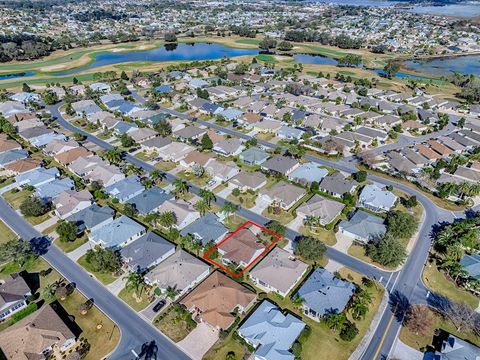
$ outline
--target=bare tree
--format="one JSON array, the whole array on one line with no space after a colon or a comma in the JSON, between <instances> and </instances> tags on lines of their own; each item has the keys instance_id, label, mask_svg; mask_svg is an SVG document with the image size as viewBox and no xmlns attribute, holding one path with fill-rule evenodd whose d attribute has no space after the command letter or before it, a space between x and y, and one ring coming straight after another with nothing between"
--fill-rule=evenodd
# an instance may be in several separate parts
<instances>
[{"instance_id":1,"label":"bare tree","mask_svg":"<svg viewBox=\"0 0 480 360\"><path fill-rule=\"evenodd\" d=\"M433 323L433 318L431 313L427 306L419 305L411 305L408 309L404 321L404 325L411 331L416 334L420 334L425 335L432 325Z\"/></svg>"},{"instance_id":2,"label":"bare tree","mask_svg":"<svg viewBox=\"0 0 480 360\"><path fill-rule=\"evenodd\" d=\"M480 323L480 314L476 313L471 307L464 303L458 303L438 294L434 294L433 298L429 300L437 310L441 312L448 320L450 320L455 327L457 331L462 332L475 331L476 333L480 332L478 326Z\"/></svg>"}]
</instances>

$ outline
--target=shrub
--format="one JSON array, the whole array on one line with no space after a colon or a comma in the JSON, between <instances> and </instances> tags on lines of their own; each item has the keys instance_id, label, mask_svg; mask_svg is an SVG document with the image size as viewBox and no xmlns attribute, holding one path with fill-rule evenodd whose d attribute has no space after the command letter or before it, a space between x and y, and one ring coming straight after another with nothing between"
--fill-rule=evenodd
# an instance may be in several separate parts
<instances>
[{"instance_id":1,"label":"shrub","mask_svg":"<svg viewBox=\"0 0 480 360\"><path fill-rule=\"evenodd\" d=\"M17 312L11 316L11 319L12 323L15 323L26 317L34 312L38 309L38 307L37 303L32 303L28 305L23 309Z\"/></svg>"},{"instance_id":2,"label":"shrub","mask_svg":"<svg viewBox=\"0 0 480 360\"><path fill-rule=\"evenodd\" d=\"M342 340L350 342L351 341L356 337L359 331L358 330L355 324L356 323L353 323L348 320L346 320L343 327L342 331L340 333L340 337Z\"/></svg>"}]
</instances>

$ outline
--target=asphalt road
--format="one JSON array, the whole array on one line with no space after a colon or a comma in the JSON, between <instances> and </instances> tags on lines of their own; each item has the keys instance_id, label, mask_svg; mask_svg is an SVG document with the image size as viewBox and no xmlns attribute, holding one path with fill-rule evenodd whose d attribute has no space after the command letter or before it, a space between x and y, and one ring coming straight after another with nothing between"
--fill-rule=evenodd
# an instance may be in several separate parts
<instances>
[{"instance_id":1,"label":"asphalt road","mask_svg":"<svg viewBox=\"0 0 480 360\"><path fill-rule=\"evenodd\" d=\"M143 347L150 356L156 355L156 359L173 360L185 360L190 359L186 354L167 338L142 318L121 300L107 290L102 284L92 277L80 266L75 262L71 260L57 247L49 244L47 239L36 230L7 204L4 200L0 198L0 216L5 223L24 240L29 240L38 245L39 252L46 261L64 277L70 281L86 297L93 300L95 305L111 319L121 331L121 339L114 352L110 355L109 359L127 360L136 359L133 350L140 356ZM155 357L142 356L141 358L155 359ZM105 329L109 332L114 329Z\"/></svg>"}]
</instances>

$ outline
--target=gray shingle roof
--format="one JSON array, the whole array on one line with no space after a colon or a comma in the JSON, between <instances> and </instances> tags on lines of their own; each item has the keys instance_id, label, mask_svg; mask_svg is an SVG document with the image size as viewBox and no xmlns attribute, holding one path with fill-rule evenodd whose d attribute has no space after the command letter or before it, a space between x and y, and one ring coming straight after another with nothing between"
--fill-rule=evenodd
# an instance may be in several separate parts
<instances>
[{"instance_id":1,"label":"gray shingle roof","mask_svg":"<svg viewBox=\"0 0 480 360\"><path fill-rule=\"evenodd\" d=\"M309 277L301 287L297 293L298 296L305 300L304 304L309 308L313 310L322 316L332 312L342 312L350 299L356 288L354 284L340 279L333 276L333 274L322 268L317 268Z\"/></svg>"},{"instance_id":2,"label":"gray shingle roof","mask_svg":"<svg viewBox=\"0 0 480 360\"><path fill-rule=\"evenodd\" d=\"M358 210L349 221L344 220L340 222L339 227L363 239L367 239L371 240L384 235L386 232L386 227L387 226L383 225L384 219L370 214L362 210Z\"/></svg>"},{"instance_id":3,"label":"gray shingle roof","mask_svg":"<svg viewBox=\"0 0 480 360\"><path fill-rule=\"evenodd\" d=\"M480 280L480 254L475 254L469 255L467 254L461 259L460 264L469 274L470 277L475 278Z\"/></svg>"},{"instance_id":4,"label":"gray shingle roof","mask_svg":"<svg viewBox=\"0 0 480 360\"><path fill-rule=\"evenodd\" d=\"M204 247L209 241L218 239L221 236L227 233L228 229L218 220L217 216L211 213L207 213L207 214L186 227L180 232L182 236L186 236L187 234L198 235Z\"/></svg>"},{"instance_id":5,"label":"gray shingle roof","mask_svg":"<svg viewBox=\"0 0 480 360\"><path fill-rule=\"evenodd\" d=\"M164 203L164 202L173 198L173 195L168 193L157 187L153 187L145 191L127 201L127 203L135 205L135 207L140 214L148 214L153 211Z\"/></svg>"},{"instance_id":6,"label":"gray shingle roof","mask_svg":"<svg viewBox=\"0 0 480 360\"><path fill-rule=\"evenodd\" d=\"M96 204L90 205L90 207L83 209L65 219L68 221L75 222L79 226L85 226L88 230L99 224L114 216L114 210L107 206L105 207L101 207Z\"/></svg>"},{"instance_id":7,"label":"gray shingle roof","mask_svg":"<svg viewBox=\"0 0 480 360\"><path fill-rule=\"evenodd\" d=\"M244 161L246 161L250 163L257 162L264 162L269 156L264 150L257 148L253 147L244 151L240 154L240 158Z\"/></svg>"}]
</instances>

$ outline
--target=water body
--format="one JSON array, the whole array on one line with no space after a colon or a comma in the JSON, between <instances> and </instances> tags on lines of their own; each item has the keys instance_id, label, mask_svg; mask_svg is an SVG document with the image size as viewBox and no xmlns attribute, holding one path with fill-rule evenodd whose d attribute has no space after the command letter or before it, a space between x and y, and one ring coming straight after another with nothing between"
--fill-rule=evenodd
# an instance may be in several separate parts
<instances>
[{"instance_id":1,"label":"water body","mask_svg":"<svg viewBox=\"0 0 480 360\"><path fill-rule=\"evenodd\" d=\"M393 1L379 0L312 0L312 2L325 3L337 5L359 6L380 7L386 7L391 6L397 3L398 2Z\"/></svg>"},{"instance_id":2,"label":"water body","mask_svg":"<svg viewBox=\"0 0 480 360\"><path fill-rule=\"evenodd\" d=\"M426 14L446 16L452 16L471 17L480 16L480 3L466 3L462 4L451 4L440 6L416 6L406 11L419 14Z\"/></svg>"},{"instance_id":3,"label":"water body","mask_svg":"<svg viewBox=\"0 0 480 360\"><path fill-rule=\"evenodd\" d=\"M10 79L21 78L26 77L33 76L37 73L33 72L23 72L21 73L4 74L0 74L0 80L5 80Z\"/></svg>"},{"instance_id":4,"label":"water body","mask_svg":"<svg viewBox=\"0 0 480 360\"><path fill-rule=\"evenodd\" d=\"M321 55L303 54L294 54L293 57L295 61L295 63L308 64L332 65L337 65L338 61L332 58L326 57Z\"/></svg>"},{"instance_id":5,"label":"water body","mask_svg":"<svg viewBox=\"0 0 480 360\"><path fill-rule=\"evenodd\" d=\"M256 55L260 52L258 50L231 48L219 44L201 43L183 43L179 44L168 44L164 46L150 50L125 52L101 52L96 54L94 62L86 66L80 67L66 71L53 73L54 76L60 76L69 75L107 65L120 63L141 61L154 62L183 61L208 60L220 59L226 57L235 57L247 55Z\"/></svg>"},{"instance_id":6,"label":"water body","mask_svg":"<svg viewBox=\"0 0 480 360\"><path fill-rule=\"evenodd\" d=\"M407 79L424 80L428 80L430 79L425 77L413 75L406 73L401 72L397 72L394 76L400 79ZM379 75L384 75L384 70L382 69L374 69L376 70L372 70Z\"/></svg>"},{"instance_id":7,"label":"water body","mask_svg":"<svg viewBox=\"0 0 480 360\"><path fill-rule=\"evenodd\" d=\"M472 74L480 76L480 55L469 55L467 56L462 56L443 58L428 60L413 60L404 62L405 66L421 73L429 74L437 77L449 75L453 72L458 72L466 74Z\"/></svg>"}]
</instances>

